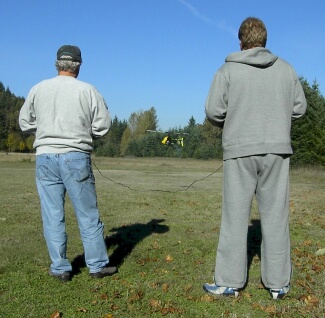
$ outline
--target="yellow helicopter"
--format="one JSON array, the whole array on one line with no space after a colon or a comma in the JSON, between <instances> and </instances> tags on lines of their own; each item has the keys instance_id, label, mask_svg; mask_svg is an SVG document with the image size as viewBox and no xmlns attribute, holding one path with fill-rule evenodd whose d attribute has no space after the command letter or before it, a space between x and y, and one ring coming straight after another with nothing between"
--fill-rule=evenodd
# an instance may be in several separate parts
<instances>
[{"instance_id":1,"label":"yellow helicopter","mask_svg":"<svg viewBox=\"0 0 325 318\"><path fill-rule=\"evenodd\" d=\"M147 130L147 132L154 133L162 133L166 134L161 141L162 144L168 146L176 145L179 147L183 147L184 145L184 137L185 135L189 135L188 133L180 132L166 132L151 130Z\"/></svg>"}]
</instances>

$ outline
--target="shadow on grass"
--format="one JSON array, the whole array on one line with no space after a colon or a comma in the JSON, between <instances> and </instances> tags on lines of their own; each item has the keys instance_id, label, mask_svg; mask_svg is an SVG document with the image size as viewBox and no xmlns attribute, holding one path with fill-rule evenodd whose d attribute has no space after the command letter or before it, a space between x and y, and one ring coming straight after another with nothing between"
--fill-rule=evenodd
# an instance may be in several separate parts
<instances>
[{"instance_id":1,"label":"shadow on grass","mask_svg":"<svg viewBox=\"0 0 325 318\"><path fill-rule=\"evenodd\" d=\"M166 221L163 219L153 219L147 223L137 223L123 226L116 228L111 229L110 232L115 232L113 235L105 237L105 241L107 249L109 249L115 246L115 249L109 257L110 261L110 265L118 266L122 265L125 260L132 251L137 244L147 237L154 233L162 234L169 231L169 227L160 223ZM73 275L80 273L81 268L86 267L84 253L75 257L71 264L72 264L73 272L72 270Z\"/></svg>"},{"instance_id":2,"label":"shadow on grass","mask_svg":"<svg viewBox=\"0 0 325 318\"><path fill-rule=\"evenodd\" d=\"M260 220L253 219L255 220L251 220L251 224L248 228L247 243L247 280L248 282L249 274L249 270L253 262L255 256L257 256L260 261L261 257L261 248L262 238L261 225Z\"/></svg>"}]
</instances>

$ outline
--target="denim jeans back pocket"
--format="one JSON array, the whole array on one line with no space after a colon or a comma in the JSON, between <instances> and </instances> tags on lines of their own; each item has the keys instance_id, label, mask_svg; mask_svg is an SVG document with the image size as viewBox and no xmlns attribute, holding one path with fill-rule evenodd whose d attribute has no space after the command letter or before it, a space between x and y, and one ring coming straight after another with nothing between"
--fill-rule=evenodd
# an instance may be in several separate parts
<instances>
[{"instance_id":1,"label":"denim jeans back pocket","mask_svg":"<svg viewBox=\"0 0 325 318\"><path fill-rule=\"evenodd\" d=\"M40 180L48 179L49 169L50 158L48 156L40 155L38 156L36 156L36 178Z\"/></svg>"},{"instance_id":2,"label":"denim jeans back pocket","mask_svg":"<svg viewBox=\"0 0 325 318\"><path fill-rule=\"evenodd\" d=\"M89 156L83 156L85 157L80 156L79 158L69 158L65 159L65 163L68 169L70 175L73 180L77 182L82 182L87 180L93 177L90 160Z\"/></svg>"}]
</instances>

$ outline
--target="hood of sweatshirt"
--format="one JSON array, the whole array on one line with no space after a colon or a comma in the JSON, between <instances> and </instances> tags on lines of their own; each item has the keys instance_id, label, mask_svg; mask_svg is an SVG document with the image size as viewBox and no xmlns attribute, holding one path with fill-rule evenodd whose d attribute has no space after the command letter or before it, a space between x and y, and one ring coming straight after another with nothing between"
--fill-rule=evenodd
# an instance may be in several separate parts
<instances>
[{"instance_id":1,"label":"hood of sweatshirt","mask_svg":"<svg viewBox=\"0 0 325 318\"><path fill-rule=\"evenodd\" d=\"M274 64L274 63L278 58L277 56L272 54L268 49L261 47L257 47L255 48L249 49L238 52L233 53L228 56L227 57L225 61L250 65L255 67L266 68Z\"/></svg>"}]
</instances>

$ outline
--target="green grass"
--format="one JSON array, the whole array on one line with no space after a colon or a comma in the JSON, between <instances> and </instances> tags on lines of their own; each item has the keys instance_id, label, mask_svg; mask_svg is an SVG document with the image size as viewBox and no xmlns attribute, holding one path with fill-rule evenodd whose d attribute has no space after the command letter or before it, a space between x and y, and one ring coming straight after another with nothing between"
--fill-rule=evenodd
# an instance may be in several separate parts
<instances>
[{"instance_id":1,"label":"green grass","mask_svg":"<svg viewBox=\"0 0 325 318\"><path fill-rule=\"evenodd\" d=\"M61 317L65 318L82 317L92 318L143 317L324 317L325 256L316 256L316 252L325 247L324 235L325 223L325 172L323 168L291 170L291 198L290 202L292 253L294 268L291 292L284 301L273 301L260 284L260 267L259 254L260 232L256 202L253 203L252 220L249 230L249 280L246 288L237 299L211 297L203 292L201 284L212 281L221 215L222 169L209 177L204 178L223 164L218 161L203 161L161 158L146 159L128 158L94 158L94 168L100 212L105 226L105 234L111 261L119 265L119 274L99 280L91 279L81 257L83 251L77 224L70 201L66 201L66 213L68 237L68 256L78 272L69 283L63 284L48 275L49 259L43 236L38 197L34 180L35 164L33 156L0 154L0 196L0 318L30 317L39 318ZM190 188L186 190L187 186L198 179Z\"/></svg>"}]
</instances>

